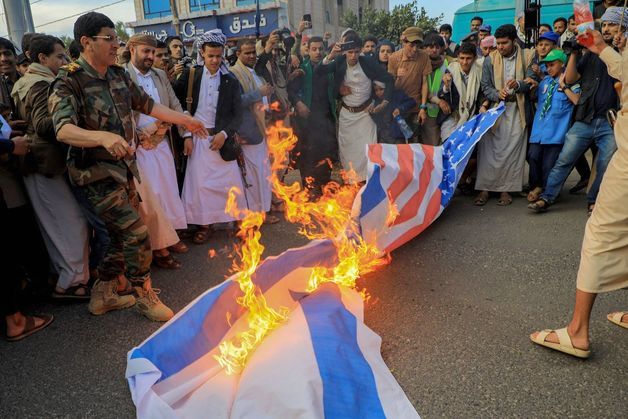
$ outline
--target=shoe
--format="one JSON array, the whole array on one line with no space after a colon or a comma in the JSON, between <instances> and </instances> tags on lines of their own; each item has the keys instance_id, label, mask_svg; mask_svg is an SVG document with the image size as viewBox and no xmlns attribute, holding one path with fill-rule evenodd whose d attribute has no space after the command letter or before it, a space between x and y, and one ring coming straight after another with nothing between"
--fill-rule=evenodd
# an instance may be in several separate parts
<instances>
[{"instance_id":1,"label":"shoe","mask_svg":"<svg viewBox=\"0 0 628 419\"><path fill-rule=\"evenodd\" d=\"M136 306L139 312L151 320L161 322L169 321L174 315L173 311L160 301L157 295L160 291L159 289L153 289L151 285L151 281L147 280L142 287L135 287L138 297Z\"/></svg>"},{"instance_id":2,"label":"shoe","mask_svg":"<svg viewBox=\"0 0 628 419\"><path fill-rule=\"evenodd\" d=\"M628 323L623 322L621 321L624 315L626 315L628 312L615 312L607 315L607 319L611 322L621 327L628 329Z\"/></svg>"},{"instance_id":3,"label":"shoe","mask_svg":"<svg viewBox=\"0 0 628 419\"><path fill-rule=\"evenodd\" d=\"M580 181L570 189L569 188L569 193L571 194L575 194L579 192L587 187L589 182L589 179L580 179Z\"/></svg>"},{"instance_id":4,"label":"shoe","mask_svg":"<svg viewBox=\"0 0 628 419\"><path fill-rule=\"evenodd\" d=\"M122 296L118 295L117 290L117 281L113 280L114 281L98 281L92 289L90 301L88 307L91 314L98 315L102 315L109 311L127 308L132 306L136 303L136 299L132 296L128 295Z\"/></svg>"},{"instance_id":5,"label":"shoe","mask_svg":"<svg viewBox=\"0 0 628 419\"><path fill-rule=\"evenodd\" d=\"M535 338L530 334L530 339L536 344L580 358L584 359L589 358L591 352L588 350L579 349L574 347L566 328L552 330L548 329L541 331ZM546 341L546 337L554 331L558 337L559 343L555 343Z\"/></svg>"}]
</instances>

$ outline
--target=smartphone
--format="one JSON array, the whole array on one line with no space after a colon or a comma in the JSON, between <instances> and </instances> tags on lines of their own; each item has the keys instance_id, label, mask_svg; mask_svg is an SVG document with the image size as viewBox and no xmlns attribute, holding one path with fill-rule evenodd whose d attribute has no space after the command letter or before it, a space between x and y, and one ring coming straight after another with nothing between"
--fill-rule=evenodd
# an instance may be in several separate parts
<instances>
[{"instance_id":1,"label":"smartphone","mask_svg":"<svg viewBox=\"0 0 628 419\"><path fill-rule=\"evenodd\" d=\"M312 19L311 14L304 14L302 20L306 22L307 22L306 27L309 29L313 28L312 27Z\"/></svg>"},{"instance_id":2,"label":"smartphone","mask_svg":"<svg viewBox=\"0 0 628 419\"><path fill-rule=\"evenodd\" d=\"M349 41L341 44L341 50L342 52L355 49L356 47L356 45L354 41Z\"/></svg>"}]
</instances>

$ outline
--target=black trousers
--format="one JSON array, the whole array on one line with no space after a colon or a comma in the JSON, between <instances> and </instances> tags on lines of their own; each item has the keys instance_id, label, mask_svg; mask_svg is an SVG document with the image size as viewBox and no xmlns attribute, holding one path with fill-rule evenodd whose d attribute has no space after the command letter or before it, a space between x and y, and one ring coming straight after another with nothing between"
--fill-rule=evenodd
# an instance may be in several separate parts
<instances>
[{"instance_id":1,"label":"black trousers","mask_svg":"<svg viewBox=\"0 0 628 419\"><path fill-rule=\"evenodd\" d=\"M303 185L307 187L310 178L309 188L313 194L318 195L322 194L322 187L330 181L332 169L331 163L337 159L338 147L336 136L335 123L332 115L312 112L307 119L301 118L297 118L297 135L299 139L296 150L298 154L296 161L300 172Z\"/></svg>"},{"instance_id":2,"label":"black trousers","mask_svg":"<svg viewBox=\"0 0 628 419\"><path fill-rule=\"evenodd\" d=\"M23 303L21 288L23 280L28 279L35 288L46 286L49 272L49 259L34 214L30 205L26 205L9 209L4 202L0 202L0 266L2 270L2 292L0 292L0 314L6 316L20 311Z\"/></svg>"}]
</instances>

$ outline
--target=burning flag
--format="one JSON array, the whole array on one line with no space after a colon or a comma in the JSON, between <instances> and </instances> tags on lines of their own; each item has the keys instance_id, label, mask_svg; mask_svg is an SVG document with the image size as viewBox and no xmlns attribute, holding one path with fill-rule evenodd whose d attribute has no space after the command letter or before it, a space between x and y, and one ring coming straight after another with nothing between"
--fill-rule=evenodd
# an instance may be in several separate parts
<instances>
[{"instance_id":1,"label":"burning flag","mask_svg":"<svg viewBox=\"0 0 628 419\"><path fill-rule=\"evenodd\" d=\"M141 344L129 352L126 375L139 417L316 417L370 417L415 418L419 416L381 358L379 337L363 323L363 300L353 288L359 276L388 262L382 255L400 246L420 233L438 217L450 200L474 146L503 113L504 104L473 119L461 127L440 148L417 145L370 145L369 152L369 178L350 208L357 189L352 186L329 185L321 199L311 203L299 185L283 185L276 173L286 164L287 153L297 141L290 130L279 125L269 130L269 147L273 156L273 189L286 203L286 219L301 225L301 233L312 240L309 244L261 261L260 226L264 215L253 213L247 214L239 235L245 239L237 272L223 283L202 294Z\"/></svg>"}]
</instances>

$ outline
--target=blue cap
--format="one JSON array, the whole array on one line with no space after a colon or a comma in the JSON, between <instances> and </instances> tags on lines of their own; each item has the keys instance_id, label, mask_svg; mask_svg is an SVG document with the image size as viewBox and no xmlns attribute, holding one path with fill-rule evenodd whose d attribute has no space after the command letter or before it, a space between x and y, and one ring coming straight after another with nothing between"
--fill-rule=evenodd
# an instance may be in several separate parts
<instances>
[{"instance_id":1,"label":"blue cap","mask_svg":"<svg viewBox=\"0 0 628 419\"><path fill-rule=\"evenodd\" d=\"M552 31L545 33L539 37L539 41L543 39L549 40L555 44L558 44L559 38L560 40L560 35Z\"/></svg>"},{"instance_id":2,"label":"blue cap","mask_svg":"<svg viewBox=\"0 0 628 419\"><path fill-rule=\"evenodd\" d=\"M479 26L479 31L482 32L486 32L491 33L492 29L491 25L487 24Z\"/></svg>"}]
</instances>

